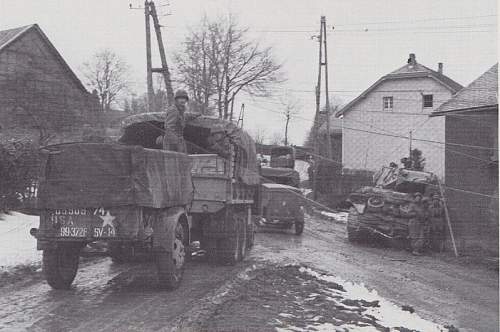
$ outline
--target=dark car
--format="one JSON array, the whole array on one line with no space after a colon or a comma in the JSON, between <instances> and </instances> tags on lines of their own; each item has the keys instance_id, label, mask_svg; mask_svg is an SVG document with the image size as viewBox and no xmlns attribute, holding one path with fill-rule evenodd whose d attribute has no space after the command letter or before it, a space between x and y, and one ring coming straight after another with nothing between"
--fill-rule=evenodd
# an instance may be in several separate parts
<instances>
[{"instance_id":1,"label":"dark car","mask_svg":"<svg viewBox=\"0 0 500 332\"><path fill-rule=\"evenodd\" d=\"M300 189L286 185L270 183L265 183L261 185L261 190L259 204L259 212L258 225L287 229L294 227L296 236L302 234L304 227L304 200Z\"/></svg>"}]
</instances>

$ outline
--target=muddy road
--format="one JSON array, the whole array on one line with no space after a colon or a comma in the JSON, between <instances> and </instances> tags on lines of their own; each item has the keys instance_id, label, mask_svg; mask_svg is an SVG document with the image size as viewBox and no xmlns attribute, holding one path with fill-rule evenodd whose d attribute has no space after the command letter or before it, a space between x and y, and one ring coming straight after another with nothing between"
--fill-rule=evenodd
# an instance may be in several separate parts
<instances>
[{"instance_id":1,"label":"muddy road","mask_svg":"<svg viewBox=\"0 0 500 332\"><path fill-rule=\"evenodd\" d=\"M307 218L305 233L299 237L290 232L266 231L257 233L255 247L244 263L235 267L212 266L202 261L189 263L181 287L171 292L159 290L156 286L153 264L114 265L107 257L83 264L70 291L54 291L39 278L26 282L18 282L0 289L0 331L160 331L183 330L336 330L352 330L383 331L396 326L423 331L438 324L458 327L460 331L498 331L498 272L489 270L479 265L467 267L445 255L430 257L413 257L406 252L369 245L352 245L346 241L343 225L317 218ZM414 322L409 323L416 315L420 316ZM387 319L388 315L399 320Z\"/></svg>"}]
</instances>

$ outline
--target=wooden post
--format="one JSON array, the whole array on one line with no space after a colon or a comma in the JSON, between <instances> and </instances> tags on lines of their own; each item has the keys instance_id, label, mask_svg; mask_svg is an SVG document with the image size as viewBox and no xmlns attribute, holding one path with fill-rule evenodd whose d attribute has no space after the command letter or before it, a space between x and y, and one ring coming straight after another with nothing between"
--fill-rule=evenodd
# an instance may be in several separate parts
<instances>
[{"instance_id":1,"label":"wooden post","mask_svg":"<svg viewBox=\"0 0 500 332\"><path fill-rule=\"evenodd\" d=\"M326 155L328 159L332 159L332 148L330 132L330 106L329 102L328 79L328 69L327 46L326 22L325 16L321 16L321 23L322 29L321 33L323 34L324 58L324 62L323 64L325 68L325 82L326 114L326 123L327 139L326 137L327 145L327 153Z\"/></svg>"},{"instance_id":2,"label":"wooden post","mask_svg":"<svg viewBox=\"0 0 500 332\"><path fill-rule=\"evenodd\" d=\"M150 1L146 0L144 4L145 21L146 41L146 49L147 71L147 87L148 103L148 107L147 111L152 113L153 109L153 105L154 95L152 73L151 48L150 22L150 9L149 2Z\"/></svg>"},{"instance_id":3,"label":"wooden post","mask_svg":"<svg viewBox=\"0 0 500 332\"><path fill-rule=\"evenodd\" d=\"M172 105L174 101L174 94L172 85L171 78L167 62L166 57L164 46L162 38L161 29L155 6L153 1L149 1L150 9L150 15L152 16L154 24L160 57L162 65L162 74L164 78L168 104Z\"/></svg>"},{"instance_id":4,"label":"wooden post","mask_svg":"<svg viewBox=\"0 0 500 332\"><path fill-rule=\"evenodd\" d=\"M441 195L443 202L445 214L446 219L451 238L455 256L458 257L458 253L454 236L452 228L446 201L446 199L441 183L441 182L438 178L438 184Z\"/></svg>"}]
</instances>

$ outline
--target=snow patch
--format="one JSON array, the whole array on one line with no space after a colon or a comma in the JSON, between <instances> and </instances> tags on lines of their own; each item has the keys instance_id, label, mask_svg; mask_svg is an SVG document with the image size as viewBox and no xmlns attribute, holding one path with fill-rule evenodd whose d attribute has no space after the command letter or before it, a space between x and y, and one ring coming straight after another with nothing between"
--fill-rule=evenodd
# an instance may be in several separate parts
<instances>
[{"instance_id":1,"label":"snow patch","mask_svg":"<svg viewBox=\"0 0 500 332\"><path fill-rule=\"evenodd\" d=\"M18 265L28 265L40 262L42 256L41 251L37 251L36 246L36 239L29 234L30 228L38 227L39 223L39 217L27 215L13 211L10 215L0 215L0 271L5 270Z\"/></svg>"},{"instance_id":2,"label":"snow patch","mask_svg":"<svg viewBox=\"0 0 500 332\"><path fill-rule=\"evenodd\" d=\"M356 284L331 275L323 275L309 268L301 267L299 271L306 273L318 279L342 285L346 292L341 292L343 298L355 300L375 301L379 301L379 307L368 307L364 313L366 315L373 315L381 325L392 328L403 327L410 329L430 332L434 331L439 332L445 330L445 328L435 323L425 320L416 314L404 311L399 307L393 303L379 296L376 290L369 290L362 284ZM356 330L365 331L373 331L367 328L360 330L361 326L356 326Z\"/></svg>"}]
</instances>

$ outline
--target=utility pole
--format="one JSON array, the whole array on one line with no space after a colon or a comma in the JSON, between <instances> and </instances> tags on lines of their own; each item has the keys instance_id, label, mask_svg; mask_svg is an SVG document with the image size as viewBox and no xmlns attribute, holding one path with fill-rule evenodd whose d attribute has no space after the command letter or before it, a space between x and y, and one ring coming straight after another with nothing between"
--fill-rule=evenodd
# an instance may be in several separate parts
<instances>
[{"instance_id":1,"label":"utility pole","mask_svg":"<svg viewBox=\"0 0 500 332\"><path fill-rule=\"evenodd\" d=\"M160 25L155 5L153 1L149 1L149 5L150 7L149 12L153 19L156 36L158 44L158 48L161 60L162 68L153 68L151 72L158 72L162 73L164 78L168 104L171 105L173 104L174 96L173 88L172 87L171 78L166 58L161 31L161 25Z\"/></svg>"},{"instance_id":2,"label":"utility pole","mask_svg":"<svg viewBox=\"0 0 500 332\"><path fill-rule=\"evenodd\" d=\"M319 47L318 75L316 89L315 88L316 96L316 108L315 121L313 126L314 148L315 157L314 160L313 193L314 199L317 199L317 177L320 152L319 145L319 125L321 114L320 106L321 90L322 68L325 67L325 85L326 131L326 158L332 159L332 148L330 132L330 107L329 102L328 79L328 68L327 45L326 24L326 20L325 16L321 16L320 33L318 37ZM323 53L323 48L324 50L324 56Z\"/></svg>"},{"instance_id":3,"label":"utility pole","mask_svg":"<svg viewBox=\"0 0 500 332\"><path fill-rule=\"evenodd\" d=\"M150 20L150 11L149 2L150 1L146 0L144 4L145 23L146 39L146 50L147 72L147 85L148 107L147 111L152 113L153 109L153 105L154 95L152 73L151 48Z\"/></svg>"},{"instance_id":4,"label":"utility pole","mask_svg":"<svg viewBox=\"0 0 500 332\"><path fill-rule=\"evenodd\" d=\"M409 158L411 161L412 151L412 132L410 129L409 134Z\"/></svg>"},{"instance_id":5,"label":"utility pole","mask_svg":"<svg viewBox=\"0 0 500 332\"><path fill-rule=\"evenodd\" d=\"M245 105L246 104L242 103L239 116L237 123L237 127L238 126L241 128L243 128L244 119L244 115Z\"/></svg>"},{"instance_id":6,"label":"utility pole","mask_svg":"<svg viewBox=\"0 0 500 332\"><path fill-rule=\"evenodd\" d=\"M167 101L168 105L173 105L174 94L172 86L171 78L167 62L161 31L161 27L156 10L155 3L151 0L145 0L144 5L145 22L146 42L147 77L148 112L152 112L154 109L154 95L153 80L152 73L161 73L164 77L166 93L167 93ZM152 16L159 51L162 68L152 68L151 51L151 33L150 20Z\"/></svg>"},{"instance_id":7,"label":"utility pole","mask_svg":"<svg viewBox=\"0 0 500 332\"><path fill-rule=\"evenodd\" d=\"M330 106L329 101L328 78L328 66L327 45L326 22L325 16L321 16L321 24L323 37L324 55L324 60L323 64L325 69L325 95L326 100L325 102L326 112L327 122L326 120L327 140L327 158L331 160L332 158L332 148L330 132ZM321 71L321 66L320 69Z\"/></svg>"}]
</instances>

